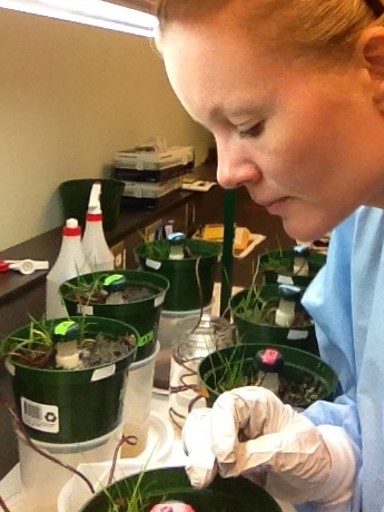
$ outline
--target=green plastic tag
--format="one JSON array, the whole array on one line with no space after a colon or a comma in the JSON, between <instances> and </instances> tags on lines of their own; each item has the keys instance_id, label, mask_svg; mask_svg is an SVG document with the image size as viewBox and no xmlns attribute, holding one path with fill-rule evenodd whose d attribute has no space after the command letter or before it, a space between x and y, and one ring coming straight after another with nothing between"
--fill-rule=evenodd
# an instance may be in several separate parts
<instances>
[{"instance_id":1,"label":"green plastic tag","mask_svg":"<svg viewBox=\"0 0 384 512\"><path fill-rule=\"evenodd\" d=\"M104 285L107 286L108 286L117 282L124 279L124 276L120 274L113 274L109 276L104 280Z\"/></svg>"},{"instance_id":2,"label":"green plastic tag","mask_svg":"<svg viewBox=\"0 0 384 512\"><path fill-rule=\"evenodd\" d=\"M69 320L61 322L55 326L54 330L54 334L63 336L67 335L69 329L72 327L77 325L76 322Z\"/></svg>"}]
</instances>

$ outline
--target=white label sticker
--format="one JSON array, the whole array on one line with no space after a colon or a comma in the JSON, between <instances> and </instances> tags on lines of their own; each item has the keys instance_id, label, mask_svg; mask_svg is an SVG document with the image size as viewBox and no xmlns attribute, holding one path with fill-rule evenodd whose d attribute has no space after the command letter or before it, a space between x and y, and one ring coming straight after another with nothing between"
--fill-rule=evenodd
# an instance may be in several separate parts
<instances>
[{"instance_id":1,"label":"white label sticker","mask_svg":"<svg viewBox=\"0 0 384 512\"><path fill-rule=\"evenodd\" d=\"M287 339L292 340L296 340L305 339L308 337L309 333L308 331L302 330L289 330L287 337Z\"/></svg>"},{"instance_id":2,"label":"white label sticker","mask_svg":"<svg viewBox=\"0 0 384 512\"><path fill-rule=\"evenodd\" d=\"M94 313L93 306L88 305L78 304L77 309L78 313L82 315L89 316L93 316L93 311Z\"/></svg>"},{"instance_id":3,"label":"white label sticker","mask_svg":"<svg viewBox=\"0 0 384 512\"><path fill-rule=\"evenodd\" d=\"M43 432L55 433L59 433L59 410L57 406L37 403L21 396L21 409L23 422L30 427Z\"/></svg>"},{"instance_id":4,"label":"white label sticker","mask_svg":"<svg viewBox=\"0 0 384 512\"><path fill-rule=\"evenodd\" d=\"M102 368L96 369L93 373L91 378L91 382L99 381L109 377L115 374L116 370L116 366L117 365L113 364Z\"/></svg>"},{"instance_id":5,"label":"white label sticker","mask_svg":"<svg viewBox=\"0 0 384 512\"><path fill-rule=\"evenodd\" d=\"M277 280L278 283L283 284L294 284L292 277L284 275L278 275Z\"/></svg>"},{"instance_id":6,"label":"white label sticker","mask_svg":"<svg viewBox=\"0 0 384 512\"><path fill-rule=\"evenodd\" d=\"M156 307L160 306L164 302L165 298L165 293L162 294L155 298L154 305Z\"/></svg>"},{"instance_id":7,"label":"white label sticker","mask_svg":"<svg viewBox=\"0 0 384 512\"><path fill-rule=\"evenodd\" d=\"M161 262L147 258L146 260L146 264L148 267L153 269L156 270L160 269L161 265Z\"/></svg>"}]
</instances>

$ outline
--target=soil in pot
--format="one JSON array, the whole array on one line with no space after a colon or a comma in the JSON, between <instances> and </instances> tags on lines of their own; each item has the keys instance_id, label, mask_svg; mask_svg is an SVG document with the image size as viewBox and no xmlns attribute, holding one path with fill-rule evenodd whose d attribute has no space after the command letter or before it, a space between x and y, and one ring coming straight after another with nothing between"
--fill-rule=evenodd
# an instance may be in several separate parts
<instances>
[{"instance_id":1,"label":"soil in pot","mask_svg":"<svg viewBox=\"0 0 384 512\"><path fill-rule=\"evenodd\" d=\"M67 298L82 305L111 304L111 297L114 292L109 292L104 289L101 282L80 284L67 291L66 299ZM152 297L153 295L153 288L135 284L127 284L121 291L118 298L112 304L130 304L128 303L143 301Z\"/></svg>"},{"instance_id":2,"label":"soil in pot","mask_svg":"<svg viewBox=\"0 0 384 512\"><path fill-rule=\"evenodd\" d=\"M221 245L216 243L192 239L185 239L184 257L180 259L170 259L169 255L171 244L167 239L144 244L135 248L135 258L142 269L161 275L168 279L170 286L165 298L163 309L167 311L189 311L199 309L207 306L211 303L218 261L222 250Z\"/></svg>"},{"instance_id":3,"label":"soil in pot","mask_svg":"<svg viewBox=\"0 0 384 512\"><path fill-rule=\"evenodd\" d=\"M133 362L136 352L137 331L126 323L113 319L98 317L74 317L62 319L33 321L28 325L12 333L1 345L2 354L7 355L6 364L12 376L13 393L18 412L30 436L37 441L56 444L83 443L106 435L114 430L121 422L123 403L123 393L127 381L129 365Z\"/></svg>"},{"instance_id":4,"label":"soil in pot","mask_svg":"<svg viewBox=\"0 0 384 512\"><path fill-rule=\"evenodd\" d=\"M120 270L122 271L95 272L76 277L67 281L60 286L60 293L70 315L82 314L89 317L96 316L119 320L133 326L138 332L139 336L137 346L137 358L142 359L150 356L156 348L157 335L160 313L170 283L164 276L139 270Z\"/></svg>"},{"instance_id":5,"label":"soil in pot","mask_svg":"<svg viewBox=\"0 0 384 512\"><path fill-rule=\"evenodd\" d=\"M118 481L103 490L93 498L82 508L80 512L150 512L153 507L160 502L177 501L187 504L197 512L281 512L281 508L273 498L265 491L256 485L241 477L237 478L224 479L217 477L207 488L200 490L192 488L184 468L176 467L145 471Z\"/></svg>"},{"instance_id":6,"label":"soil in pot","mask_svg":"<svg viewBox=\"0 0 384 512\"><path fill-rule=\"evenodd\" d=\"M90 326L93 322L80 316L78 320L79 332L75 341L61 342L63 348L63 343L70 344L72 351L78 351L78 363L71 368L61 365L60 358L57 360L58 345L59 339L52 329L57 324L50 321L32 321L29 330L29 336L24 338L20 337L16 334L7 339L2 346L3 356L9 356L13 363L18 363L28 367L44 369L66 370L70 369L74 370L92 368L111 364L129 355L136 347L136 335L127 333L118 335L112 339L104 333L87 332L87 321ZM73 326L76 322L72 319L61 322L69 328Z\"/></svg>"},{"instance_id":7,"label":"soil in pot","mask_svg":"<svg viewBox=\"0 0 384 512\"><path fill-rule=\"evenodd\" d=\"M267 284L277 283L292 284L305 287L309 284L326 262L326 256L315 251L309 252L306 262L308 270L308 275L300 275L301 269L294 270L294 265L295 255L293 250L278 250L263 253L259 259L259 271L264 277Z\"/></svg>"},{"instance_id":8,"label":"soil in pot","mask_svg":"<svg viewBox=\"0 0 384 512\"><path fill-rule=\"evenodd\" d=\"M338 379L332 368L316 356L301 350L286 346L280 345L271 346L266 344L245 344L219 350L207 356L199 365L199 377L203 387L203 392L210 406L221 393L238 387L252 385L262 385L266 374L260 369L256 354L261 350L272 348L280 352L283 356L285 362L283 368L278 375L279 384L277 394L283 402L298 408L304 408L319 399L332 400L335 396L338 384Z\"/></svg>"},{"instance_id":9,"label":"soil in pot","mask_svg":"<svg viewBox=\"0 0 384 512\"><path fill-rule=\"evenodd\" d=\"M319 355L314 323L312 319L298 300L294 307L294 318L292 324L288 326L276 325L275 319L277 309L279 305L279 288L288 286L272 284L254 288L254 287L243 290L231 297L230 306L234 322L237 328L240 343L264 343L288 345L294 348L305 350L315 355Z\"/></svg>"}]
</instances>

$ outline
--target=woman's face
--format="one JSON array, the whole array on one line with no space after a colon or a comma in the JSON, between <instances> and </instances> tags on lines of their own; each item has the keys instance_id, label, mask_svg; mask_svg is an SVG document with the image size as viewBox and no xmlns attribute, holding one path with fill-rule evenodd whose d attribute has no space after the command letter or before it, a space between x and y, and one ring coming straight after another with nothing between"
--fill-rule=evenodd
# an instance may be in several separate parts
<instances>
[{"instance_id":1,"label":"woman's face","mask_svg":"<svg viewBox=\"0 0 384 512\"><path fill-rule=\"evenodd\" d=\"M257 40L249 40L239 28L228 10L213 20L199 24L173 24L167 28L161 44L164 61L171 85L184 106L193 118L212 132L216 140L218 152L218 181L225 188L245 186L253 200L264 207L272 214L281 216L286 230L291 237L302 240L313 240L326 233L361 204L381 205L381 185L384 163L383 149L377 143L378 131L383 134L383 120L372 102L369 73L363 67L353 63L348 67L325 73L308 64L293 63L277 53L268 52Z\"/></svg>"}]
</instances>

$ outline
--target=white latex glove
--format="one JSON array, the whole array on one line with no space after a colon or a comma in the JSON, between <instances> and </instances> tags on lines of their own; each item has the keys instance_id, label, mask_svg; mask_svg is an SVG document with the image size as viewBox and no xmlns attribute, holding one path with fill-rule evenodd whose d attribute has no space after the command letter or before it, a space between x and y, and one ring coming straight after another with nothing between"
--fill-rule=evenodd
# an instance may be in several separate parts
<instances>
[{"instance_id":1,"label":"white latex glove","mask_svg":"<svg viewBox=\"0 0 384 512\"><path fill-rule=\"evenodd\" d=\"M219 474L224 477L243 475L262 486L277 499L292 503L300 503L308 501L316 501L332 505L348 501L352 495L356 465L352 442L343 429L335 426L327 425L316 427L302 414L296 412L291 406L283 404L274 393L260 386L249 386L223 393L216 401L209 415L210 421L205 420L205 431L200 433L200 442L196 438L187 440L186 444L192 454L197 446L209 446L211 453L206 462L215 456ZM197 487L205 486L212 480L215 473L212 464L208 473L199 457L198 464L191 464L186 468L192 484Z\"/></svg>"}]
</instances>

